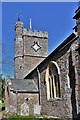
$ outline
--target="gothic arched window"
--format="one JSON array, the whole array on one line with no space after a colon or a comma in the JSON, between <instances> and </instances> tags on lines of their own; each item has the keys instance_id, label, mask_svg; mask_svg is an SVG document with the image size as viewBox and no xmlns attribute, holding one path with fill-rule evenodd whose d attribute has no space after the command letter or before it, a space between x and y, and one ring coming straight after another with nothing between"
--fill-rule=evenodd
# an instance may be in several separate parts
<instances>
[{"instance_id":1,"label":"gothic arched window","mask_svg":"<svg viewBox=\"0 0 80 120\"><path fill-rule=\"evenodd\" d=\"M60 84L59 75L60 73L59 68L57 64L57 63L52 61L52 63L51 61L47 68L46 74L46 78L47 90L47 97L48 99L53 98L59 98L60 96Z\"/></svg>"}]
</instances>

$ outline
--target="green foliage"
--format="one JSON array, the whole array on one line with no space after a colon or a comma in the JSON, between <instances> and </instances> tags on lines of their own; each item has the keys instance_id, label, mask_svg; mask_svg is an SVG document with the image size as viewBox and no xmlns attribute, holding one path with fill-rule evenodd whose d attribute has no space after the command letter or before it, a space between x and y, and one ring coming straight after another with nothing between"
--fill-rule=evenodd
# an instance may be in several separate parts
<instances>
[{"instance_id":1,"label":"green foliage","mask_svg":"<svg viewBox=\"0 0 80 120\"><path fill-rule=\"evenodd\" d=\"M0 108L5 107L5 103L0 103Z\"/></svg>"},{"instance_id":2,"label":"green foliage","mask_svg":"<svg viewBox=\"0 0 80 120\"><path fill-rule=\"evenodd\" d=\"M13 116L9 116L8 119L9 120L62 120L58 118L51 118L47 119L47 117L45 116L26 116L15 115ZM43 117L43 118L42 119L42 117Z\"/></svg>"},{"instance_id":3,"label":"green foliage","mask_svg":"<svg viewBox=\"0 0 80 120\"><path fill-rule=\"evenodd\" d=\"M24 116L14 115L16 116L11 116L7 119L10 120L20 120L27 119L30 120L28 119L32 120L36 117L32 116Z\"/></svg>"},{"instance_id":4,"label":"green foliage","mask_svg":"<svg viewBox=\"0 0 80 120\"><path fill-rule=\"evenodd\" d=\"M4 75L0 74L0 101L1 99L2 103L0 103L0 108L6 107L5 106L4 100L5 98L5 79L2 78L2 76Z\"/></svg>"},{"instance_id":5,"label":"green foliage","mask_svg":"<svg viewBox=\"0 0 80 120\"><path fill-rule=\"evenodd\" d=\"M0 74L0 97L1 95L3 99L4 98L5 92L5 79L2 78L2 74Z\"/></svg>"}]
</instances>

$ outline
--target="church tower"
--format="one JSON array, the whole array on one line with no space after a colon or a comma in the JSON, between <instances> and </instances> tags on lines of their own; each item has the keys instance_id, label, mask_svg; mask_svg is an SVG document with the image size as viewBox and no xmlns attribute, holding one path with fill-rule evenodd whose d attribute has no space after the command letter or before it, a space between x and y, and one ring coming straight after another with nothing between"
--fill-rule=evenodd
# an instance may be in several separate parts
<instances>
[{"instance_id":1,"label":"church tower","mask_svg":"<svg viewBox=\"0 0 80 120\"><path fill-rule=\"evenodd\" d=\"M47 57L48 53L48 33L46 32L38 31L34 30L34 31L32 30L31 19L30 20L30 27L29 29L25 29L22 22L21 22L19 18L18 21L15 26L15 34L16 32L15 39L15 60L14 58L15 62L14 60L15 66L15 72L14 70L15 75L15 79L24 79L36 66L37 68L37 65Z\"/></svg>"}]
</instances>

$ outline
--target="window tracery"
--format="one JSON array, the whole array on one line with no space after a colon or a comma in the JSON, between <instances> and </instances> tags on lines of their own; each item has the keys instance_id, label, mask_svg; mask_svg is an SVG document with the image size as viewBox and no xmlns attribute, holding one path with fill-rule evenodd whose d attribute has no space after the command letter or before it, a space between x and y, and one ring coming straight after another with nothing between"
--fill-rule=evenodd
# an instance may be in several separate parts
<instances>
[{"instance_id":1,"label":"window tracery","mask_svg":"<svg viewBox=\"0 0 80 120\"><path fill-rule=\"evenodd\" d=\"M47 91L47 97L48 99L55 98L60 98L60 83L59 76L60 72L58 66L55 66L58 64L54 64L56 63L52 61L52 63L51 61L47 68L46 75Z\"/></svg>"}]
</instances>

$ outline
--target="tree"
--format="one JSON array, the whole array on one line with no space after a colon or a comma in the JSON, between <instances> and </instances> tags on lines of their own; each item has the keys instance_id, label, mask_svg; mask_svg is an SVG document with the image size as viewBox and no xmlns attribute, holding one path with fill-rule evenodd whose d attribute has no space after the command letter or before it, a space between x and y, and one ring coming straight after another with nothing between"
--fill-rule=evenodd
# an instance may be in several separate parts
<instances>
[{"instance_id":1,"label":"tree","mask_svg":"<svg viewBox=\"0 0 80 120\"><path fill-rule=\"evenodd\" d=\"M5 92L4 94L5 90L5 79L2 78L2 76L4 75L0 74L0 97L1 95L3 99L5 96L4 97Z\"/></svg>"},{"instance_id":2,"label":"tree","mask_svg":"<svg viewBox=\"0 0 80 120\"><path fill-rule=\"evenodd\" d=\"M5 93L5 79L2 78L2 76L4 75L0 74L0 98L2 102L2 111L4 109L4 105Z\"/></svg>"}]
</instances>

